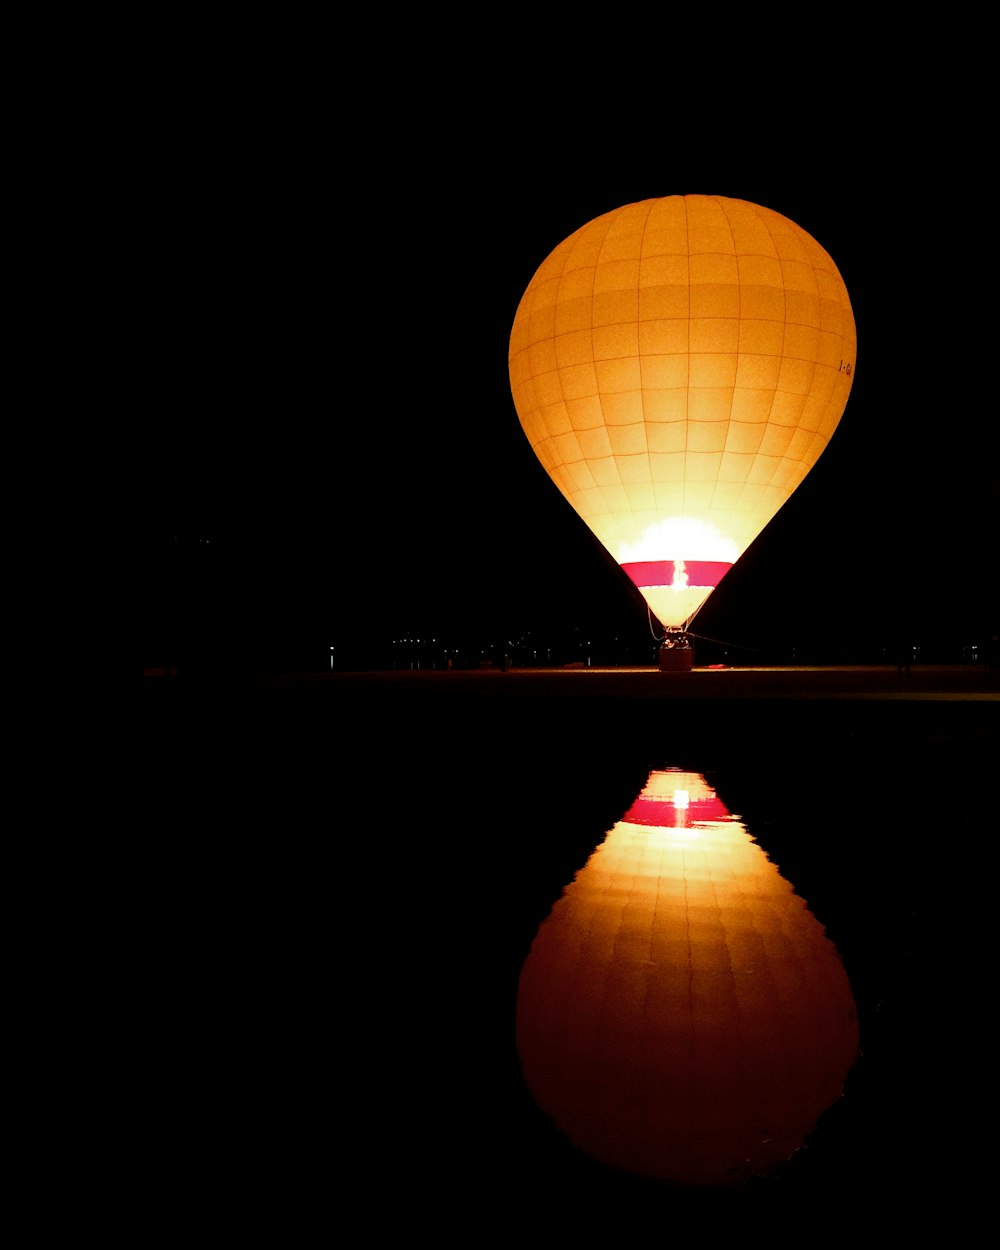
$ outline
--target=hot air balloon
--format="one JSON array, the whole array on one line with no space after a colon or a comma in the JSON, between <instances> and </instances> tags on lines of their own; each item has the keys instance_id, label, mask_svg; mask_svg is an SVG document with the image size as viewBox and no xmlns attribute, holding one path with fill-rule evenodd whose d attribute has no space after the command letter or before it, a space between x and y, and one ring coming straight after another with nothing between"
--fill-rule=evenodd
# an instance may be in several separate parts
<instances>
[{"instance_id":1,"label":"hot air balloon","mask_svg":"<svg viewBox=\"0 0 1000 1250\"><path fill-rule=\"evenodd\" d=\"M521 971L517 1004L517 1045L525 1081L537 1104L581 1152L614 1169L689 1187L730 1186L776 1170L803 1147L824 1112L838 1100L858 1055L859 1033L854 995L838 952L807 905L700 774L664 768L651 772L643 791L582 868L543 921Z\"/></svg>"},{"instance_id":2,"label":"hot air balloon","mask_svg":"<svg viewBox=\"0 0 1000 1250\"><path fill-rule=\"evenodd\" d=\"M809 234L777 211L723 196L675 195L626 205L586 224L558 246L538 268L519 303L510 336L509 365L514 406L532 447L554 483L630 578L664 628L660 668L691 667L686 631L711 592L800 484L826 446L845 409L855 369L856 328L846 286L830 256Z\"/></svg>"}]
</instances>

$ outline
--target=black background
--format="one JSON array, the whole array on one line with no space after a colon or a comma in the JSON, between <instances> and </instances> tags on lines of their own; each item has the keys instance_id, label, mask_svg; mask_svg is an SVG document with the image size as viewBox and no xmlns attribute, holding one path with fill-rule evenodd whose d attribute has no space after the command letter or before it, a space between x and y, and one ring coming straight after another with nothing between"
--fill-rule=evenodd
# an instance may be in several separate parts
<instances>
[{"instance_id":1,"label":"black background","mask_svg":"<svg viewBox=\"0 0 1000 1250\"><path fill-rule=\"evenodd\" d=\"M601 631L648 637L645 605L544 476L521 432L510 396L506 346L518 301L537 266L564 237L597 215L641 198L692 192L742 197L785 214L813 235L836 260L852 298L859 340L854 388L838 432L817 467L699 616L695 630L741 647L775 646L841 659L846 639L865 639L867 659L905 638L952 657L995 631L996 431L990 302L995 265L990 200L978 171L982 129L973 99L929 94L916 67L894 67L892 81L818 62L813 70L713 75L708 96L693 63L679 77L614 83L565 54L544 71L536 53L489 72L436 57L355 93L298 40L252 57L183 54L136 87L129 116L116 112L116 245L127 261L121 285L120 392L140 435L134 478L141 641L144 664L187 653L207 663L321 667L335 643L346 664L384 660L391 638L445 636L491 645L518 635Z\"/></svg>"}]
</instances>

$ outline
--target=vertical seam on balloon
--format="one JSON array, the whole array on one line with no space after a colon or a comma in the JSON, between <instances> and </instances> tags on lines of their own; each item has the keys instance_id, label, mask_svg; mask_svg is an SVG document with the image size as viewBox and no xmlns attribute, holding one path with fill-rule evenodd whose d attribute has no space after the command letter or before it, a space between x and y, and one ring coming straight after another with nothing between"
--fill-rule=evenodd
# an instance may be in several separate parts
<instances>
[{"instance_id":1,"label":"vertical seam on balloon","mask_svg":"<svg viewBox=\"0 0 1000 1250\"><path fill-rule=\"evenodd\" d=\"M735 401L736 383L739 373L741 353L740 349L739 328L742 324L743 316L742 283L739 265L739 253L736 242L731 219L727 209L729 201L720 197L715 197L719 203L730 231L734 260L736 267L737 311L736 375L734 379L726 423L726 435L722 452L719 459L713 493L713 507L718 494L720 484L719 475L733 418L733 406ZM733 508L731 504L727 515L727 520L731 519Z\"/></svg>"},{"instance_id":2,"label":"vertical seam on balloon","mask_svg":"<svg viewBox=\"0 0 1000 1250\"><path fill-rule=\"evenodd\" d=\"M649 221L656 201L651 199L646 202L646 212L639 247L639 270L635 309L637 350L639 359L639 382L640 408L642 417L644 450L647 476L651 495L655 498L655 486L653 480L652 466L649 443L649 436L645 402L645 389L643 384L642 365L641 323L642 319L640 306L642 297L642 264Z\"/></svg>"},{"instance_id":3,"label":"vertical seam on balloon","mask_svg":"<svg viewBox=\"0 0 1000 1250\"><path fill-rule=\"evenodd\" d=\"M600 262L600 251L604 246L612 226L629 206L625 205L606 215L606 223L594 269L594 283L596 283L597 270ZM590 296L590 356L596 372L596 356L594 340L594 290L592 285ZM616 489L625 490L615 452L612 456L612 462L616 478ZM610 424L599 385L596 396L606 428ZM613 517L615 510L608 498L603 487L599 490L608 515Z\"/></svg>"}]
</instances>

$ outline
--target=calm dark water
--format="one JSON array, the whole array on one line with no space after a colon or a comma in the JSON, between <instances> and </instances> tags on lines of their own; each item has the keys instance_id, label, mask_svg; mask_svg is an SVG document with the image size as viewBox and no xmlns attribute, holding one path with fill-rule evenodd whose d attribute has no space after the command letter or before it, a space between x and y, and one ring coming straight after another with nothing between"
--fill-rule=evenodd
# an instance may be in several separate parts
<instances>
[{"instance_id":1,"label":"calm dark water","mask_svg":"<svg viewBox=\"0 0 1000 1250\"><path fill-rule=\"evenodd\" d=\"M655 704L609 699L455 700L307 684L263 690L159 694L143 706L136 830L112 866L120 918L109 958L111 991L129 1003L108 1112L128 1146L121 1165L136 1204L181 1225L198 1208L214 1226L296 1227L362 1213L372 1234L419 1227L446 1240L547 1231L564 1234L757 1228L792 1240L823 1228L919 1230L934 1219L959 1232L983 1204L992 1056L993 918L992 854L997 815L995 705L806 700ZM727 1188L680 1187L601 1165L573 1146L535 1102L524 1080L515 1035L519 978L533 942L553 908L658 768L697 773L800 898L838 953L856 1009L860 1052L837 1099L793 1158L770 1174Z\"/></svg>"}]
</instances>

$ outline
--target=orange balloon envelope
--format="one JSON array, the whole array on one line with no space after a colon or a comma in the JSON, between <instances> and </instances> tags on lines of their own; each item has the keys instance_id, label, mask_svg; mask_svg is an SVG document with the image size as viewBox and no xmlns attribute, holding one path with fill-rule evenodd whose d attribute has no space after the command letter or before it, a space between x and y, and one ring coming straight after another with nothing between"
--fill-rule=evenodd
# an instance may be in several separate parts
<instances>
[{"instance_id":1,"label":"orange balloon envelope","mask_svg":"<svg viewBox=\"0 0 1000 1250\"><path fill-rule=\"evenodd\" d=\"M510 341L510 376L515 407L533 449L559 489L629 576L661 623L669 629L685 629L720 580L795 490L824 450L844 411L855 368L856 329L847 289L831 257L807 232L775 211L729 197L692 195L647 200L619 208L588 223L558 246L537 270L517 309Z\"/></svg>"}]
</instances>

